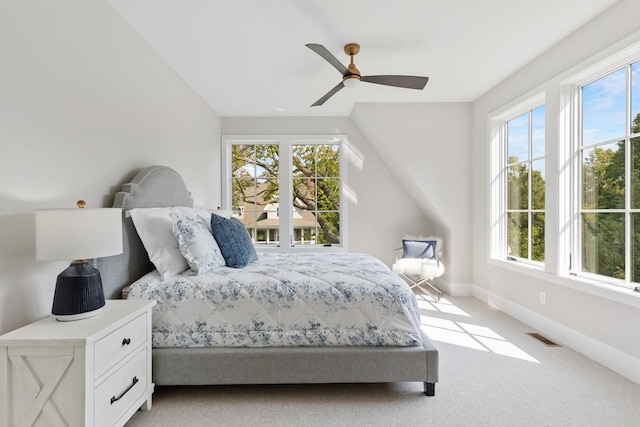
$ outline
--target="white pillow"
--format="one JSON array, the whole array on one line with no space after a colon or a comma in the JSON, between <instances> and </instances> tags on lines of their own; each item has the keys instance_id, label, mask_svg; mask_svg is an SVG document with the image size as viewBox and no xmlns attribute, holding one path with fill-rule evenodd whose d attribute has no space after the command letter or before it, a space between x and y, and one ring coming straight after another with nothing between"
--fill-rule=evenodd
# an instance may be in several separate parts
<instances>
[{"instance_id":1,"label":"white pillow","mask_svg":"<svg viewBox=\"0 0 640 427\"><path fill-rule=\"evenodd\" d=\"M197 210L185 207L174 207L170 208L137 208L129 210L132 219L137 232L148 254L149 258L160 274L162 279L165 279L185 271L189 268L187 262L179 249L177 240L173 233L173 221L170 216L170 212L192 212Z\"/></svg>"},{"instance_id":2,"label":"white pillow","mask_svg":"<svg viewBox=\"0 0 640 427\"><path fill-rule=\"evenodd\" d=\"M199 214L191 215L172 211L170 215L173 221L173 233L177 240L179 249L189 265L191 274L200 275L217 268L226 265L225 260L215 239L211 231L211 223L210 216Z\"/></svg>"}]
</instances>

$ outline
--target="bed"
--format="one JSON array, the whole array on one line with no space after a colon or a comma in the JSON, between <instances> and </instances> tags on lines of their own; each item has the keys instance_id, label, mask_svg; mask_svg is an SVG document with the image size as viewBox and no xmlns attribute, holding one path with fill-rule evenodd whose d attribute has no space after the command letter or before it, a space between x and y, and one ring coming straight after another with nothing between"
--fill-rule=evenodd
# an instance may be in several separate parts
<instances>
[{"instance_id":1,"label":"bed","mask_svg":"<svg viewBox=\"0 0 640 427\"><path fill-rule=\"evenodd\" d=\"M433 396L438 378L438 351L420 328L418 319L411 315L405 320L394 320L394 325L403 324L399 335L395 330L382 337L375 327L368 327L374 334L329 334L309 328L302 333L289 334L278 331L266 336L262 332L259 337L230 334L212 336L211 331L204 331L202 335L188 338L187 342L179 340L180 335L162 334L162 327L155 325L164 315L163 309L174 303L163 301L154 313L153 381L158 385L296 384L305 383L348 383L423 382L425 395ZM97 260L103 283L106 299L120 299L124 288L134 284L129 291L139 298L158 298L159 292L150 283L161 282L131 218L131 213L147 208L193 207L192 199L181 176L173 169L163 166L151 166L142 170L115 195L113 207L123 208L123 254ZM260 254L257 261L244 268L233 269L221 268L234 284L242 283L243 277L256 270L263 275L284 262L294 271L301 262L307 270L326 270L331 261L322 259L317 255L291 255L283 261L277 254ZM378 261L359 254L345 254L338 257L343 265L339 269L350 268L348 264L359 265L358 274L367 276L356 280L370 280L372 275L384 285L398 291L401 297L410 300L404 293L408 286ZM312 326L321 323L310 318L305 321ZM182 274L177 281L194 280ZM324 306L325 311L337 310L334 306ZM320 264L311 269L309 265L314 260ZM182 285L173 283L170 289L177 289ZM196 283L188 282L192 288L199 286L195 278ZM304 284L307 290L315 286L308 283ZM413 324L415 333L411 333L409 323ZM320 278L320 283L326 282L327 278ZM233 340L223 338L233 335Z\"/></svg>"}]
</instances>

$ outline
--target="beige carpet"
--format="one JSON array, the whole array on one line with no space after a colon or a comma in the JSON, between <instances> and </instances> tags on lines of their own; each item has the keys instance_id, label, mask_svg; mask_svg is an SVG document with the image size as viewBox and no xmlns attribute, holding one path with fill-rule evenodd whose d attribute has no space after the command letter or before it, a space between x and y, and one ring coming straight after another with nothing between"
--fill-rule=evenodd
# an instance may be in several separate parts
<instances>
[{"instance_id":1,"label":"beige carpet","mask_svg":"<svg viewBox=\"0 0 640 427\"><path fill-rule=\"evenodd\" d=\"M127 426L343 426L640 426L640 386L581 355L565 347L548 347L526 334L534 331L525 325L471 297L444 297L439 304L419 296L423 326L438 348L440 355L440 378L434 398L424 396L421 383L318 385L171 387L156 387L151 411L136 413Z\"/></svg>"}]
</instances>

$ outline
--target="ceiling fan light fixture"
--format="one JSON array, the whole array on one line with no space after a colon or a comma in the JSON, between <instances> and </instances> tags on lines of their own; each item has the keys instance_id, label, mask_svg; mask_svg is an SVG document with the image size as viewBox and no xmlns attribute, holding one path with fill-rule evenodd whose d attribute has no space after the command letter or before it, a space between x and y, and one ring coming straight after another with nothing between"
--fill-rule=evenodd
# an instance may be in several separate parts
<instances>
[{"instance_id":1,"label":"ceiling fan light fixture","mask_svg":"<svg viewBox=\"0 0 640 427\"><path fill-rule=\"evenodd\" d=\"M343 80L343 82L344 86L350 89L353 89L359 86L360 82L360 76L356 75L351 75L349 76L345 76Z\"/></svg>"}]
</instances>

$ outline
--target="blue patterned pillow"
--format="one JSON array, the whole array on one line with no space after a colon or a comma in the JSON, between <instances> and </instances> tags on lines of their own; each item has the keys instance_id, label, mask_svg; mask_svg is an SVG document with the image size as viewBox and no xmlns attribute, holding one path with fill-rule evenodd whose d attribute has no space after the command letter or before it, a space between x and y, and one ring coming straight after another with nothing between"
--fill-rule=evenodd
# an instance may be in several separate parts
<instances>
[{"instance_id":1,"label":"blue patterned pillow","mask_svg":"<svg viewBox=\"0 0 640 427\"><path fill-rule=\"evenodd\" d=\"M213 235L220 249L228 267L238 268L243 267L252 262L256 261L258 257L250 237L244 225L237 218L233 218L228 219L212 213L211 220L211 226Z\"/></svg>"},{"instance_id":2,"label":"blue patterned pillow","mask_svg":"<svg viewBox=\"0 0 640 427\"><path fill-rule=\"evenodd\" d=\"M179 249L189 265L191 274L200 275L225 265L226 263L214 238L211 231L209 218L198 214L194 215L188 215L182 212L172 212L170 215L173 221L173 232L178 242Z\"/></svg>"}]
</instances>

